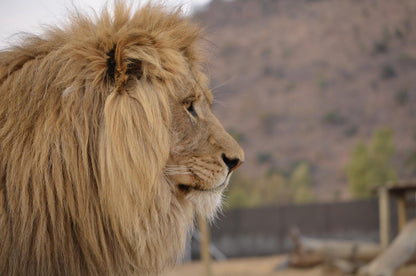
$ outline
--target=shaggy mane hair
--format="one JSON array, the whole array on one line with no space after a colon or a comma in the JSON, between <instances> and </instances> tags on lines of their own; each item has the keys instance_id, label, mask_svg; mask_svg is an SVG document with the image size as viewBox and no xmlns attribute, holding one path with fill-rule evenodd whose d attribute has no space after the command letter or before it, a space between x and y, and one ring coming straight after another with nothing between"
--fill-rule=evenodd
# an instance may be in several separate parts
<instances>
[{"instance_id":1,"label":"shaggy mane hair","mask_svg":"<svg viewBox=\"0 0 416 276\"><path fill-rule=\"evenodd\" d=\"M163 170L169 157L171 120L170 101L189 85L190 79L201 63L199 50L200 29L176 12L165 12L160 6L148 5L134 12L125 5L117 3L113 14L105 10L96 18L75 14L67 27L50 29L42 36L26 37L20 45L0 52L0 275L142 275L157 274L168 264L175 263L185 242L186 232L193 219L194 209L173 195Z\"/></svg>"}]
</instances>

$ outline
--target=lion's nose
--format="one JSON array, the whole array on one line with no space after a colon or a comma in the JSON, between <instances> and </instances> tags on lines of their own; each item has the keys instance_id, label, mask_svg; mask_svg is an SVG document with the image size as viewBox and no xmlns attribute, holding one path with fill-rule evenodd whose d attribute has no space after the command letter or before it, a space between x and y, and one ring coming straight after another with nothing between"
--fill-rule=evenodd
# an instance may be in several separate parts
<instances>
[{"instance_id":1,"label":"lion's nose","mask_svg":"<svg viewBox=\"0 0 416 276\"><path fill-rule=\"evenodd\" d=\"M229 158L224 154L222 154L222 158L224 162L227 166L229 170L229 172L231 172L237 168L237 167L241 165L241 163L242 163L240 159L236 158L231 159Z\"/></svg>"}]
</instances>

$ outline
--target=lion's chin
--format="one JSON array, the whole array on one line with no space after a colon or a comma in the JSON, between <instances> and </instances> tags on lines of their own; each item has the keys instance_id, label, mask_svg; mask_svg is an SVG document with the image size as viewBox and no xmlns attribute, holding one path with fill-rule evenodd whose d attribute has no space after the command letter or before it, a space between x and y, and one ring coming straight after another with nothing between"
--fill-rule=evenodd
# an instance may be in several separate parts
<instances>
[{"instance_id":1,"label":"lion's chin","mask_svg":"<svg viewBox=\"0 0 416 276\"><path fill-rule=\"evenodd\" d=\"M185 198L191 202L192 202L196 212L202 216L210 220L214 219L218 211L221 207L222 197L222 191L209 192L203 191L196 191L189 193Z\"/></svg>"},{"instance_id":2,"label":"lion's chin","mask_svg":"<svg viewBox=\"0 0 416 276\"><path fill-rule=\"evenodd\" d=\"M227 175L219 184L208 187L193 184L193 185L178 183L180 184L173 184L179 192L178 195L179 195L192 204L194 211L198 214L210 220L214 219L217 212L221 209L221 205L223 196L224 189L228 186L229 182L230 175ZM174 180L183 180L178 177ZM186 180L186 178L183 179Z\"/></svg>"}]
</instances>

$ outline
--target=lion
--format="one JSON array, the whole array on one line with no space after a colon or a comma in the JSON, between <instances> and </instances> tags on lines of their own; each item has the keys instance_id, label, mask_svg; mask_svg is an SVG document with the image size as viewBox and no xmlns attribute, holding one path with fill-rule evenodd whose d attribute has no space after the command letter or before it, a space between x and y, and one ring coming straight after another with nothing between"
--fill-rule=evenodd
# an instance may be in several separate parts
<instances>
[{"instance_id":1,"label":"lion","mask_svg":"<svg viewBox=\"0 0 416 276\"><path fill-rule=\"evenodd\" d=\"M195 214L213 219L221 203L222 194L229 182L230 175L244 161L244 153L238 144L226 131L212 112L213 97L203 70L205 62L201 44L203 35L200 27L181 15L179 10L169 11L159 5L149 4L133 10L125 4L116 3L113 13L106 9L93 18L76 12L65 27L47 29L43 35L25 37L19 45L0 51L0 275L159 275L164 268L175 263L182 252L187 234L192 227Z\"/></svg>"}]
</instances>

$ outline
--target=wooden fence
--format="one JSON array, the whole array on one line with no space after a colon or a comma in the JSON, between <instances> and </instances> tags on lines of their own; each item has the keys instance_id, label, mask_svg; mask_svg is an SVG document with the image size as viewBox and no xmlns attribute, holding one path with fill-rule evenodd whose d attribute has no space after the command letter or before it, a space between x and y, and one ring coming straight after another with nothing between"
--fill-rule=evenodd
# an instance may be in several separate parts
<instances>
[{"instance_id":1,"label":"wooden fence","mask_svg":"<svg viewBox=\"0 0 416 276\"><path fill-rule=\"evenodd\" d=\"M378 203L376 199L336 203L325 203L291 206L268 207L253 209L242 209L227 211L218 217L210 228L212 243L228 257L257 256L281 253L291 251L292 245L289 236L289 232L292 227L297 227L304 236L329 239L349 239L379 242L379 218ZM397 234L396 204L391 204L391 238Z\"/></svg>"}]
</instances>

